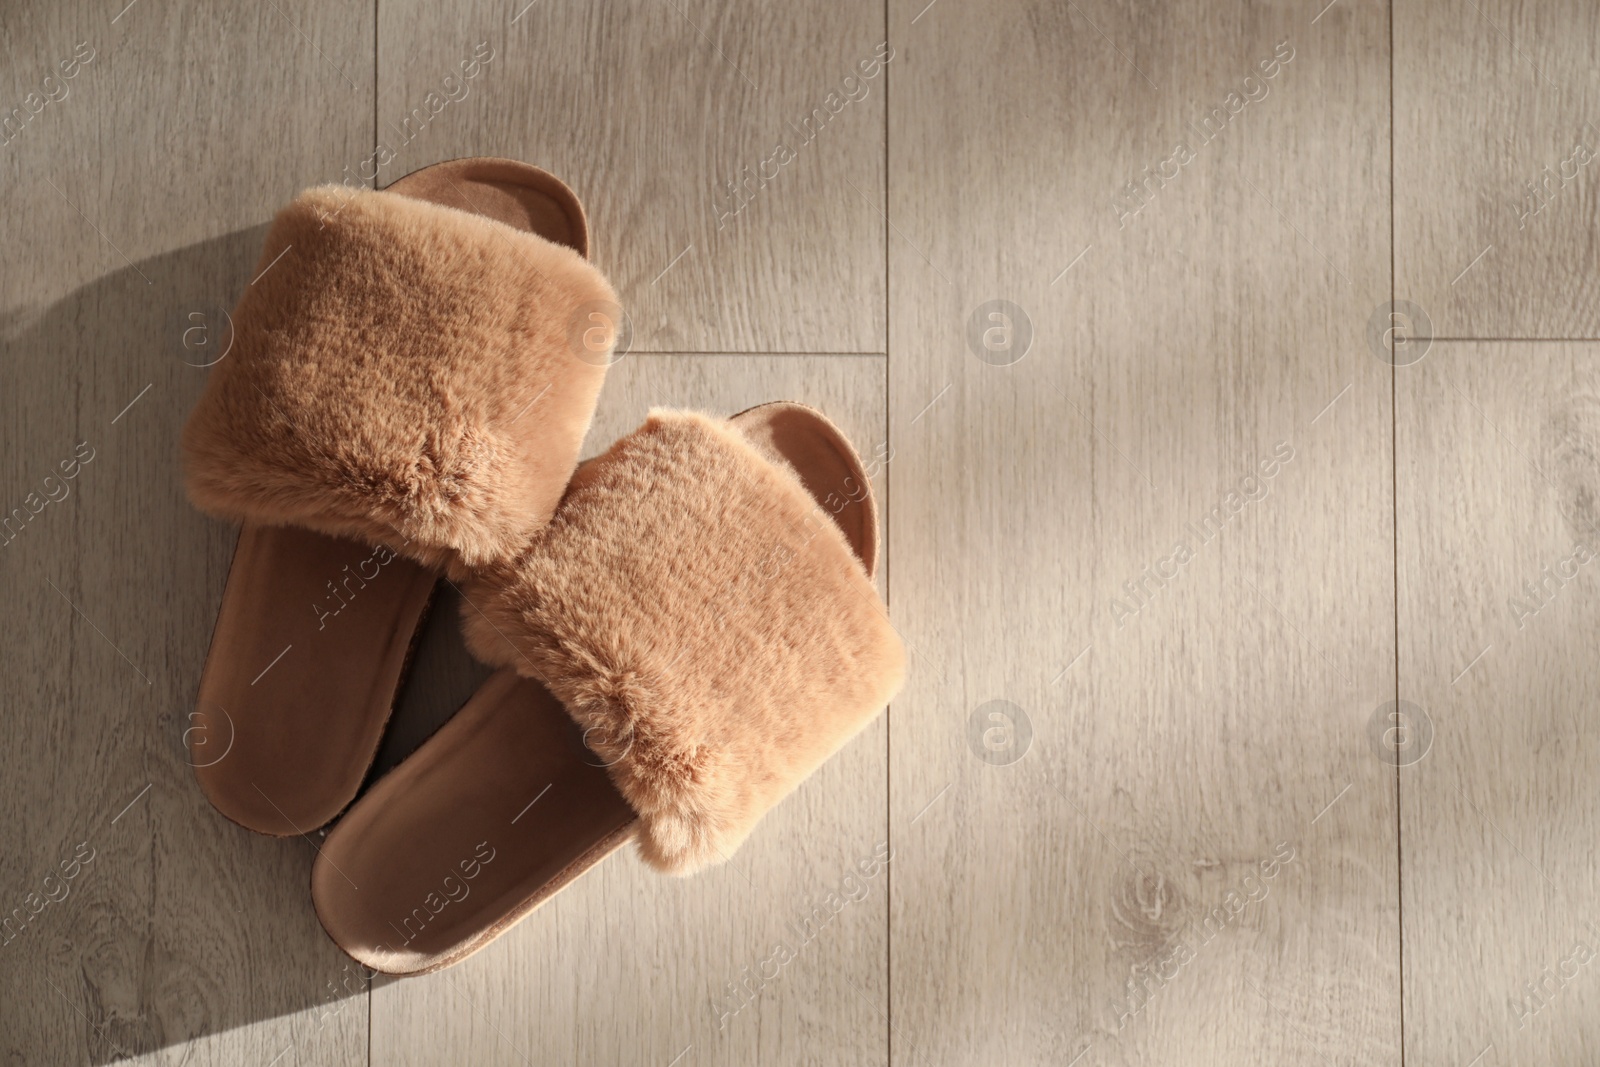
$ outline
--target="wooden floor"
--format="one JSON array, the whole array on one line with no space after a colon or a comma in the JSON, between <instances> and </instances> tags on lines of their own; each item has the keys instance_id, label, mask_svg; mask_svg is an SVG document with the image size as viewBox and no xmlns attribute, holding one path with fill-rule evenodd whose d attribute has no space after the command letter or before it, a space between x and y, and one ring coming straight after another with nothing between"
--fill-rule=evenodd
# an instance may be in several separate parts
<instances>
[{"instance_id":1,"label":"wooden floor","mask_svg":"<svg viewBox=\"0 0 1600 1067\"><path fill-rule=\"evenodd\" d=\"M1600 1057L1600 271L1600 13L1591 0L889 0L888 5L716 0L266 0L258 4L33 2L0 6L0 513L23 515L0 535L0 1063L725 1065L1592 1064ZM910 682L886 715L774 812L732 862L691 880L668 880L615 856L479 956L431 978L369 981L325 939L307 903L313 841L257 838L214 815L194 784L183 736L235 535L186 506L176 442L276 208L314 182L386 184L427 163L468 154L508 155L553 169L586 199L596 251L631 313L632 349L611 375L586 451L595 453L661 403L728 413L774 397L821 405L880 466L892 617L913 653ZM433 620L383 761L401 759L478 684L446 603ZM876 878L849 877L879 847L893 858Z\"/></svg>"}]
</instances>

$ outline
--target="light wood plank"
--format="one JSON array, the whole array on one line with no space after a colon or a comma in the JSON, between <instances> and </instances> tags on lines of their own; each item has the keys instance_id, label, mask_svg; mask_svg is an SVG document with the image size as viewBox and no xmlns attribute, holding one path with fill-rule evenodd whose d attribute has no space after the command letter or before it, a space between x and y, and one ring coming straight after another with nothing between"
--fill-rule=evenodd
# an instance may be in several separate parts
<instances>
[{"instance_id":1,"label":"light wood plank","mask_svg":"<svg viewBox=\"0 0 1600 1067\"><path fill-rule=\"evenodd\" d=\"M452 1061L479 1064L739 1064L764 1063L837 1065L884 1062L887 877L845 879L886 840L886 724L881 718L774 810L731 862L689 879L667 879L650 872L627 849L590 872L485 951L439 975L377 985L373 998L373 1063L391 1066ZM882 357L674 356L629 357L613 367L584 453L595 455L642 420L651 406L694 407L727 415L772 399L797 399L827 411L867 456L884 441L884 365ZM823 915L815 938L806 944L792 926L820 907ZM752 996L729 1001L727 986L751 977ZM771 962L780 940L796 954L785 967ZM826 898L840 889L854 897L835 911ZM465 685L449 704L454 708L471 693Z\"/></svg>"},{"instance_id":2,"label":"light wood plank","mask_svg":"<svg viewBox=\"0 0 1600 1067\"><path fill-rule=\"evenodd\" d=\"M892 1050L895 1064L1396 1063L1400 1052L1394 770L1367 749L1366 721L1393 692L1390 368L1367 349L1365 322L1388 293L1386 16L1381 2L1343 2L1313 23L1316 5L1188 2L1164 5L1159 18L1113 3L968 5L891 3L896 62L890 86L892 614L918 652L911 682L892 710ZM973 311L998 298L1026 309L1033 341L1017 362L1020 331L985 361L966 343ZM1181 141L1187 148L1140 200L1118 200L1125 183L1159 171ZM1199 128L1233 93L1255 95L1208 136ZM996 699L1021 707L1033 735L991 717ZM1260 474L1280 445L1293 457ZM1194 531L1213 512L1220 534ZM1186 541L1193 558L1164 563Z\"/></svg>"},{"instance_id":3,"label":"light wood plank","mask_svg":"<svg viewBox=\"0 0 1600 1067\"><path fill-rule=\"evenodd\" d=\"M94 56L0 153L5 194L0 233L8 264L0 290L5 328L0 344L0 508L26 507L28 494L58 493L0 552L0 573L11 609L0 622L6 669L0 672L0 889L7 914L33 893L62 892L60 863L76 872L64 893L0 948L0 1060L33 1063L260 1063L352 1063L365 1063L367 1001L360 981L338 990L344 960L321 933L306 901L311 845L250 836L211 811L194 783L183 740L235 533L198 515L184 502L177 463L177 433L205 378L202 350L182 347L188 312L205 314L212 329L250 279L266 219L299 187L328 178L372 149L372 5L281 0L240 10L142 3L5 6L0 22L7 58L7 108L83 44ZM59 466L80 443L94 455L66 481ZM73 869L77 845L94 859Z\"/></svg>"},{"instance_id":4,"label":"light wood plank","mask_svg":"<svg viewBox=\"0 0 1600 1067\"><path fill-rule=\"evenodd\" d=\"M1600 240L1600 42L1593 4L1583 0L1396 0L1394 18L1396 287L1398 294L1417 303L1431 319L1434 336L1493 338L1592 338L1600 336Z\"/></svg>"},{"instance_id":5,"label":"light wood plank","mask_svg":"<svg viewBox=\"0 0 1600 1067\"><path fill-rule=\"evenodd\" d=\"M884 332L883 218L848 183L870 192L882 186L883 75L844 83L883 41L882 9L873 4L840 6L817 0L758 7L717 0L639 0L608 4L494 3L435 4L406 0L380 5L379 132L395 153L380 177L380 186L426 163L463 155L502 154L545 166L575 187L591 215L595 261L611 277L632 319L634 349L641 352L882 352ZM489 59L466 81L460 68L480 46ZM725 196L726 183L740 181L748 166L751 185L738 201ZM812 137L802 123L818 107L825 109Z\"/></svg>"},{"instance_id":6,"label":"light wood plank","mask_svg":"<svg viewBox=\"0 0 1600 1067\"><path fill-rule=\"evenodd\" d=\"M588 451L632 427L653 402L735 409L783 395L819 403L870 453L892 413L894 617L915 648L913 682L894 710L774 814L733 866L687 882L663 881L617 856L485 954L445 974L377 989L372 1063L674 1062L897 1063L1397 1062L1400 1049L1396 818L1404 856L1406 1053L1416 1063L1555 1063L1593 1060L1599 991L1575 945L1600 946L1584 906L1595 877L1583 635L1597 606L1587 563L1557 584L1544 576L1600 537L1596 350L1581 344L1436 345L1398 380L1398 447L1391 448L1390 369L1368 351L1367 323L1389 294L1387 13L1378 2L1171 5L1153 22L1104 0L1047 5L892 4L894 60L734 216L719 219L718 185L755 165L883 39L880 9L712 4L381 6L292 0L229 13L136 4L9 6L0 16L13 108L84 41L95 58L0 147L9 269L0 288L0 509L65 486L0 554L13 609L1 623L0 919L84 843L96 858L0 951L0 1056L25 1062L356 1063L366 1058L367 997L311 918L304 888L311 845L261 840L220 822L194 788L180 741L233 541L181 501L176 433L203 380L177 341L193 310L210 319L249 281L266 218L301 185L370 174L374 111L394 156L379 185L433 160L480 151L529 158L571 180L590 206L597 254L633 313L635 352L882 352L887 346L884 248L891 267L893 357L635 355L616 367ZM1395 286L1446 336L1596 337L1594 161L1524 218L1526 185L1600 143L1594 13L1578 0L1395 4ZM461 650L448 594L429 630L382 762L392 765L452 711L484 674ZM720 996L891 834L896 858L757 998L719 1025ZM1368 727L1396 684L1391 477L1398 477L1399 693L1428 712L1433 747L1397 772ZM1143 577L1282 442L1295 452L1173 579ZM1002 297L1026 309L1032 349L1014 366L981 363L966 341L973 310ZM1033 740L1013 765L974 752L972 715L996 698L1026 709ZM1197 127L1285 39L1295 54L1214 138ZM495 56L409 140L395 131L482 41ZM1214 937L1202 923L1282 842L1296 854ZM1195 154L1132 201L1118 194L1182 140ZM1127 981L1179 946L1195 957L1131 995ZM81 441L95 450L74 479L43 482ZM890 197L882 160L889 80Z\"/></svg>"},{"instance_id":7,"label":"light wood plank","mask_svg":"<svg viewBox=\"0 0 1600 1067\"><path fill-rule=\"evenodd\" d=\"M1600 377L1595 371L1600 345L1526 344L1438 344L1401 378L1398 405L1401 691L1433 724L1432 750L1402 772L1407 1049L1409 1063L1466 1063L1492 1045L1481 1064L1590 1063L1600 1042L1600 943L1591 901L1600 870L1593 844L1600 834L1600 748L1591 722L1595 676L1592 636L1600 622L1597 539L1600 534Z\"/></svg>"}]
</instances>

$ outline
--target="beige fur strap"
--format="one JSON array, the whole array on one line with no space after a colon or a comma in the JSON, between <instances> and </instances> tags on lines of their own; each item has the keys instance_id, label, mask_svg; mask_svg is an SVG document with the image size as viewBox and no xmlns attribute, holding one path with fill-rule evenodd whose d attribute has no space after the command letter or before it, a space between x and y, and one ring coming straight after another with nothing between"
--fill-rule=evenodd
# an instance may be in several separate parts
<instances>
[{"instance_id":1,"label":"beige fur strap","mask_svg":"<svg viewBox=\"0 0 1600 1067\"><path fill-rule=\"evenodd\" d=\"M326 186L308 190L276 216L254 278L237 305L233 347L215 368L183 434L187 489L198 508L233 521L299 526L389 545L429 565L473 566L513 554L549 519L574 468L608 362L609 346L596 346L585 309L617 300L601 273L573 250L491 219L395 194Z\"/></svg>"},{"instance_id":2,"label":"beige fur strap","mask_svg":"<svg viewBox=\"0 0 1600 1067\"><path fill-rule=\"evenodd\" d=\"M874 587L837 525L815 502L789 467L767 459L730 423L694 413L655 411L646 424L579 471L557 516L524 555L469 584L463 615L469 647L481 658L541 680L563 702L641 820L641 854L659 870L684 874L728 857L767 811L877 714L901 684L905 654Z\"/></svg>"}]
</instances>

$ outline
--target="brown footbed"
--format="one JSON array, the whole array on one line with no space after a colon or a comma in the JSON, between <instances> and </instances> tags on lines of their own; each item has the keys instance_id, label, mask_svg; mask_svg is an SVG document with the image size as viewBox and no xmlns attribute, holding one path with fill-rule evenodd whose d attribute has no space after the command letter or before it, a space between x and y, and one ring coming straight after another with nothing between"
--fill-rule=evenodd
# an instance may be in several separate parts
<instances>
[{"instance_id":1,"label":"brown footbed","mask_svg":"<svg viewBox=\"0 0 1600 1067\"><path fill-rule=\"evenodd\" d=\"M201 788L216 810L243 827L276 837L309 833L333 819L354 799L373 761L434 593L436 572L373 546L297 528L247 524L241 529L186 738ZM471 157L427 167L393 183L388 192L488 216L588 254L587 224L580 203L563 182L537 167L508 160Z\"/></svg>"},{"instance_id":2,"label":"brown footbed","mask_svg":"<svg viewBox=\"0 0 1600 1067\"><path fill-rule=\"evenodd\" d=\"M491 677L450 721L400 766L376 783L329 834L312 871L312 896L320 921L337 945L361 964L390 975L418 975L449 966L481 949L569 883L634 837L638 819L561 704L541 685L504 669ZM791 465L814 498L835 518L870 575L878 558L875 508L858 456L833 425L805 405L776 402L751 409L731 419L757 448Z\"/></svg>"},{"instance_id":3,"label":"brown footbed","mask_svg":"<svg viewBox=\"0 0 1600 1067\"><path fill-rule=\"evenodd\" d=\"M426 167L398 180L383 190L493 218L516 228L531 232L572 248L587 259L589 255L589 237L585 212L575 193L559 179L535 166L511 160L488 157L462 158Z\"/></svg>"}]
</instances>

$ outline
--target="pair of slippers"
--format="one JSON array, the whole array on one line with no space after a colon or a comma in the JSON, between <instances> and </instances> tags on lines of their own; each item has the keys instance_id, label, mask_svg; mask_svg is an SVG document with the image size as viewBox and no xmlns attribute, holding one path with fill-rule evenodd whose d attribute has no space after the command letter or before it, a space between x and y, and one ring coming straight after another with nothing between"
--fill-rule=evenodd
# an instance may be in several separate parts
<instances>
[{"instance_id":1,"label":"pair of slippers","mask_svg":"<svg viewBox=\"0 0 1600 1067\"><path fill-rule=\"evenodd\" d=\"M577 197L546 171L510 160L465 159L426 168L379 192L313 187L281 211L270 228L257 274L235 311L233 350L215 368L182 436L187 490L202 511L243 524L188 732L191 760L210 803L238 825L270 835L305 835L339 818L319 848L310 883L317 915L334 942L362 965L397 976L439 970L476 951L630 839L652 868L683 875L728 858L763 815L872 718L900 686L905 655L872 582L879 549L875 505L861 462L842 433L817 411L794 403L769 403L727 419L665 409L581 467L577 459L616 340L617 297L588 259L587 221ZM360 797L440 576L459 587L467 648L498 670L440 730Z\"/></svg>"}]
</instances>

